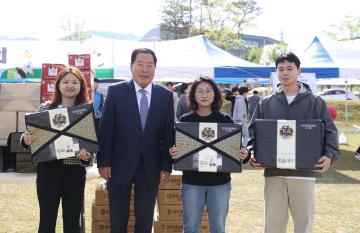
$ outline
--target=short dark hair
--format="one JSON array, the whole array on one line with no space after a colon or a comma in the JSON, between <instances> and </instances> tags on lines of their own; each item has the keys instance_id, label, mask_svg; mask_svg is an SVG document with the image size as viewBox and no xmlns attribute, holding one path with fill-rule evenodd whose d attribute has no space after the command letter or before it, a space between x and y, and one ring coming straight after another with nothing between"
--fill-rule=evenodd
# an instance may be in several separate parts
<instances>
[{"instance_id":1,"label":"short dark hair","mask_svg":"<svg viewBox=\"0 0 360 233\"><path fill-rule=\"evenodd\" d=\"M287 53L282 54L276 58L275 63L275 67L277 68L279 63L283 63L285 61L289 61L287 62L294 63L296 65L297 69L299 69L301 64L300 60L295 54L291 52L287 52Z\"/></svg>"},{"instance_id":2,"label":"short dark hair","mask_svg":"<svg viewBox=\"0 0 360 233\"><path fill-rule=\"evenodd\" d=\"M135 60L136 60L137 54L142 53L144 53L152 55L155 67L156 67L157 62L157 58L155 54L151 49L145 48L140 48L133 50L131 57L131 64L134 64Z\"/></svg>"},{"instance_id":3,"label":"short dark hair","mask_svg":"<svg viewBox=\"0 0 360 233\"><path fill-rule=\"evenodd\" d=\"M166 84L164 85L169 86L169 85L173 86L173 83L171 82L166 82Z\"/></svg>"},{"instance_id":4,"label":"short dark hair","mask_svg":"<svg viewBox=\"0 0 360 233\"><path fill-rule=\"evenodd\" d=\"M239 88L239 94L241 95L250 91L249 90L247 87L243 86Z\"/></svg>"},{"instance_id":5,"label":"short dark hair","mask_svg":"<svg viewBox=\"0 0 360 233\"><path fill-rule=\"evenodd\" d=\"M214 94L214 99L211 105L211 108L213 112L220 111L221 107L223 103L222 96L221 98L221 93L218 87L214 81L209 77L205 76L201 76L193 82L190 91L190 101L191 109L195 110L195 112L198 108L198 105L196 101L195 94L197 86L201 83L205 82L209 84L213 88Z\"/></svg>"},{"instance_id":6,"label":"short dark hair","mask_svg":"<svg viewBox=\"0 0 360 233\"><path fill-rule=\"evenodd\" d=\"M235 87L232 88L231 91L233 93L240 90L239 89L239 88L235 86Z\"/></svg>"},{"instance_id":7,"label":"short dark hair","mask_svg":"<svg viewBox=\"0 0 360 233\"><path fill-rule=\"evenodd\" d=\"M258 94L258 91L257 90L253 90L253 94Z\"/></svg>"}]
</instances>

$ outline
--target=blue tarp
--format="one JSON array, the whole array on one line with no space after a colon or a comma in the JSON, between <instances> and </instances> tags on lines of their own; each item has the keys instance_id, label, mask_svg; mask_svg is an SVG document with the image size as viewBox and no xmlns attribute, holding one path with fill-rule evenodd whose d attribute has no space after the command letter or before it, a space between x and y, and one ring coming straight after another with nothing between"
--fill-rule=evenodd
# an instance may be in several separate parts
<instances>
[{"instance_id":1,"label":"blue tarp","mask_svg":"<svg viewBox=\"0 0 360 233\"><path fill-rule=\"evenodd\" d=\"M306 48L304 52L300 58L302 63L301 68L302 72L307 73L315 73L317 79L322 78L339 78L339 67L335 63L333 59L321 42L318 37L315 37L310 45Z\"/></svg>"},{"instance_id":2,"label":"blue tarp","mask_svg":"<svg viewBox=\"0 0 360 233\"><path fill-rule=\"evenodd\" d=\"M205 36L202 36L205 45L207 50L208 54L214 62L214 75L215 81L225 83L239 83L244 82L245 79L254 78L270 78L272 72L274 72L274 67L270 67L257 64L249 62L233 55L226 51L225 51L211 43Z\"/></svg>"}]
</instances>

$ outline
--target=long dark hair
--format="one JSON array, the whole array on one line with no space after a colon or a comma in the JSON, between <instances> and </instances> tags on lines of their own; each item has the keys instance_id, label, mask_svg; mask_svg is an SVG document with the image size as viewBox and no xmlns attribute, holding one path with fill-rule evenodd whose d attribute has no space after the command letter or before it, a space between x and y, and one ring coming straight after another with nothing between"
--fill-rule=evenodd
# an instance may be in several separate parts
<instances>
[{"instance_id":1,"label":"long dark hair","mask_svg":"<svg viewBox=\"0 0 360 233\"><path fill-rule=\"evenodd\" d=\"M198 105L196 101L195 95L196 89L199 84L204 82L209 84L213 89L214 93L214 99L211 105L211 108L213 112L220 111L221 107L223 103L223 100L222 100L220 91L216 83L209 77L205 76L202 76L193 82L190 91L190 101L191 109L195 110L194 111L198 110Z\"/></svg>"},{"instance_id":2,"label":"long dark hair","mask_svg":"<svg viewBox=\"0 0 360 233\"><path fill-rule=\"evenodd\" d=\"M57 108L58 105L61 104L62 100L62 95L60 91L59 86L61 81L68 73L72 73L73 74L77 77L80 82L80 91L76 98L75 102L75 106L76 105L84 104L89 102L89 98L86 85L86 81L81 71L81 70L76 67L71 66L67 66L58 74L55 85L55 91L53 97L50 102L49 104L51 109L53 108Z\"/></svg>"}]
</instances>

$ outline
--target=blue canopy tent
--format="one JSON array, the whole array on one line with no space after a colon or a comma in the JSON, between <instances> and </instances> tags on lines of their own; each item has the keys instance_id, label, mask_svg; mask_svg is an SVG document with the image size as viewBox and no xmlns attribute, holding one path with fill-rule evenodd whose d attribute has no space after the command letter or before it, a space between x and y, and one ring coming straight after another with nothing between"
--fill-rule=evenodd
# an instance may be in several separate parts
<instances>
[{"instance_id":1,"label":"blue canopy tent","mask_svg":"<svg viewBox=\"0 0 360 233\"><path fill-rule=\"evenodd\" d=\"M341 82L344 84L346 93L348 92L349 79L359 79L360 77L359 53L360 49L360 40L344 41L327 41L325 46L316 36L312 42L301 57L304 64L302 66L302 72L314 72L317 79L322 78L326 79L337 78L337 83ZM345 98L345 119L347 125L348 123L348 107L347 98ZM319 85L324 81L318 80Z\"/></svg>"},{"instance_id":2,"label":"blue canopy tent","mask_svg":"<svg viewBox=\"0 0 360 233\"><path fill-rule=\"evenodd\" d=\"M339 78L339 67L335 63L333 59L329 53L321 42L318 37L315 37L310 45L306 48L304 52L300 57L302 62L301 67L302 72L307 73L315 73L317 79L322 78Z\"/></svg>"},{"instance_id":3,"label":"blue canopy tent","mask_svg":"<svg viewBox=\"0 0 360 233\"><path fill-rule=\"evenodd\" d=\"M209 55L214 63L214 81L221 83L237 83L244 82L248 79L254 79L254 81L261 80L265 78L269 79L271 72L274 72L274 67L270 67L257 64L249 62L233 55L225 51L211 43L206 37L202 36L205 45Z\"/></svg>"}]
</instances>

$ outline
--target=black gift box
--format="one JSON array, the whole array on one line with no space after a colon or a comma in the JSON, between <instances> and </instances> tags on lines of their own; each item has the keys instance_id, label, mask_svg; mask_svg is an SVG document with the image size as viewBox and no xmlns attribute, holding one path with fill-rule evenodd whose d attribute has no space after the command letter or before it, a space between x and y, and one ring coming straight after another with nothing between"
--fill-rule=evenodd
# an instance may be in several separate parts
<instances>
[{"instance_id":1,"label":"black gift box","mask_svg":"<svg viewBox=\"0 0 360 233\"><path fill-rule=\"evenodd\" d=\"M236 149L239 149L241 144L241 124L223 123L177 123L175 128L176 130L176 145L179 150L178 156L174 162L174 170L207 172L241 172L242 167L242 163L236 155Z\"/></svg>"},{"instance_id":2,"label":"black gift box","mask_svg":"<svg viewBox=\"0 0 360 233\"><path fill-rule=\"evenodd\" d=\"M89 152L96 152L99 150L98 145L97 134L95 128L95 121L92 104L85 104L67 108L59 108L51 110L35 113L25 115L25 119L27 130L32 134L37 135L37 140L32 143L30 147L32 159L34 163L72 157L81 149L84 148Z\"/></svg>"},{"instance_id":3,"label":"black gift box","mask_svg":"<svg viewBox=\"0 0 360 233\"><path fill-rule=\"evenodd\" d=\"M258 164L259 162L264 167L291 169L314 169L315 165L323 153L323 125L322 120L301 120L295 121L277 120L255 119L255 156Z\"/></svg>"}]
</instances>

